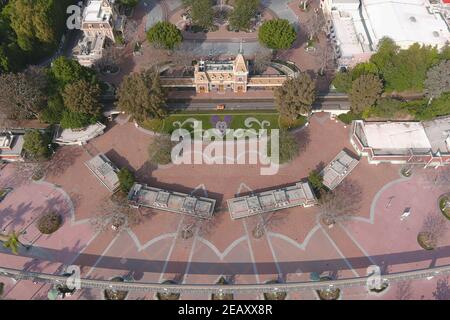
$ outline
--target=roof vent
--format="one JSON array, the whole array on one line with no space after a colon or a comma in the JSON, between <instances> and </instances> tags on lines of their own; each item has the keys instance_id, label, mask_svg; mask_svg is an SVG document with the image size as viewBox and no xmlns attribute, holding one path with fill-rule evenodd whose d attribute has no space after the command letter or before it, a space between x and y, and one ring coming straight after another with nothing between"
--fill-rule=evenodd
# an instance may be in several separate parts
<instances>
[{"instance_id":1,"label":"roof vent","mask_svg":"<svg viewBox=\"0 0 450 320\"><path fill-rule=\"evenodd\" d=\"M435 37L439 37L440 35L438 31L433 31L433 36Z\"/></svg>"},{"instance_id":2,"label":"roof vent","mask_svg":"<svg viewBox=\"0 0 450 320\"><path fill-rule=\"evenodd\" d=\"M415 23L416 21L417 23L417 19L413 16L412 15L409 19L410 21Z\"/></svg>"}]
</instances>

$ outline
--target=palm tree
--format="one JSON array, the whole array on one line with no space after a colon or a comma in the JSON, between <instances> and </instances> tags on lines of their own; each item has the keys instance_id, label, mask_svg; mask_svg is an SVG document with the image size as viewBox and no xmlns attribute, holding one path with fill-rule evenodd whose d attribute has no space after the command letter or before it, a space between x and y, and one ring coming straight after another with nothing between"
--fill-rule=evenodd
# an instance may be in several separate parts
<instances>
[{"instance_id":1,"label":"palm tree","mask_svg":"<svg viewBox=\"0 0 450 320\"><path fill-rule=\"evenodd\" d=\"M23 232L15 233L17 232L13 231L8 235L0 234L0 241L3 242L3 246L6 248L10 249L13 254L17 255L18 253L18 247L23 244L19 241L19 236L23 234Z\"/></svg>"}]
</instances>

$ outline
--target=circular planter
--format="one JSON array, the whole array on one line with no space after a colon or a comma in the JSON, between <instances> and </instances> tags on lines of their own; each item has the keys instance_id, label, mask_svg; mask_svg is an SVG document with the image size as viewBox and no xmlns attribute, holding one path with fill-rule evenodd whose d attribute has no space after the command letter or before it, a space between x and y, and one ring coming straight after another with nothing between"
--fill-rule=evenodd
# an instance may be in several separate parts
<instances>
[{"instance_id":1,"label":"circular planter","mask_svg":"<svg viewBox=\"0 0 450 320\"><path fill-rule=\"evenodd\" d=\"M128 291L124 291L108 289L106 289L103 291L104 299L107 300L124 300L126 299L128 295ZM117 282L124 282L124 281L123 277L119 276L111 279L110 281Z\"/></svg>"},{"instance_id":2,"label":"circular planter","mask_svg":"<svg viewBox=\"0 0 450 320\"><path fill-rule=\"evenodd\" d=\"M400 171L400 176L406 178L410 178L412 175L412 170L407 168L401 168Z\"/></svg>"},{"instance_id":3,"label":"circular planter","mask_svg":"<svg viewBox=\"0 0 450 320\"><path fill-rule=\"evenodd\" d=\"M372 293L379 294L385 292L385 290L389 287L389 283L385 282L384 281L379 289L375 288L369 289L369 292Z\"/></svg>"},{"instance_id":4,"label":"circular planter","mask_svg":"<svg viewBox=\"0 0 450 320\"><path fill-rule=\"evenodd\" d=\"M341 292L339 288L333 288L329 289L321 290L316 290L316 292L320 300L338 300L340 297L340 292ZM327 281L332 280L331 277L326 276L320 278L320 281Z\"/></svg>"},{"instance_id":5,"label":"circular planter","mask_svg":"<svg viewBox=\"0 0 450 320\"><path fill-rule=\"evenodd\" d=\"M450 195L448 194L446 194L439 197L438 202L439 208L441 213L443 214L446 219L450 220L450 208L446 208L445 206L447 201L450 202Z\"/></svg>"},{"instance_id":6,"label":"circular planter","mask_svg":"<svg viewBox=\"0 0 450 320\"><path fill-rule=\"evenodd\" d=\"M233 300L234 298L233 294L229 293L225 293L219 292L219 293L211 295L211 300ZM227 280L223 277L222 276L216 284L219 285L226 285L228 284Z\"/></svg>"},{"instance_id":7,"label":"circular planter","mask_svg":"<svg viewBox=\"0 0 450 320\"><path fill-rule=\"evenodd\" d=\"M427 233L423 232L419 232L417 239L418 244L424 249L427 250L434 250L435 248L435 246L434 245L430 243L429 236Z\"/></svg>"},{"instance_id":8,"label":"circular planter","mask_svg":"<svg viewBox=\"0 0 450 320\"><path fill-rule=\"evenodd\" d=\"M49 235L57 231L61 226L63 222L62 216L57 213L54 212L50 212L46 214L39 218L36 224L37 229L43 234Z\"/></svg>"},{"instance_id":9,"label":"circular planter","mask_svg":"<svg viewBox=\"0 0 450 320\"><path fill-rule=\"evenodd\" d=\"M277 291L267 292L263 293L264 299L267 300L285 300L287 296L287 292L280 291L276 290ZM277 280L273 280L266 282L266 284L276 284L281 283Z\"/></svg>"},{"instance_id":10,"label":"circular planter","mask_svg":"<svg viewBox=\"0 0 450 320\"><path fill-rule=\"evenodd\" d=\"M156 295L157 300L179 300L180 298L180 293L173 293L167 291L165 292L157 292ZM161 283L165 284L176 284L176 282L172 280L167 280Z\"/></svg>"}]
</instances>

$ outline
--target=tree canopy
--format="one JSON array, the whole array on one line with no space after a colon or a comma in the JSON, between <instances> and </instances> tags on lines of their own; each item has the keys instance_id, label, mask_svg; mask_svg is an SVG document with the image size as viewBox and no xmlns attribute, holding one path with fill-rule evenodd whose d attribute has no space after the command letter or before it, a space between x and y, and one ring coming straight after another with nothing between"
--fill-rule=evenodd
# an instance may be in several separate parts
<instances>
[{"instance_id":1,"label":"tree canopy","mask_svg":"<svg viewBox=\"0 0 450 320\"><path fill-rule=\"evenodd\" d=\"M275 91L275 101L277 108L281 115L289 119L295 119L300 115L309 114L316 97L315 83L308 74L302 73L296 77L286 80L282 87L278 87Z\"/></svg>"},{"instance_id":2,"label":"tree canopy","mask_svg":"<svg viewBox=\"0 0 450 320\"><path fill-rule=\"evenodd\" d=\"M169 22L163 21L157 23L147 31L147 38L149 42L153 44L163 48L172 50L181 43L183 38L180 30L173 24Z\"/></svg>"},{"instance_id":3,"label":"tree canopy","mask_svg":"<svg viewBox=\"0 0 450 320\"><path fill-rule=\"evenodd\" d=\"M234 8L229 17L229 22L231 27L235 30L248 30L251 25L251 19L255 17L258 8L260 4L260 0L236 0L234 4Z\"/></svg>"},{"instance_id":4,"label":"tree canopy","mask_svg":"<svg viewBox=\"0 0 450 320\"><path fill-rule=\"evenodd\" d=\"M434 98L438 98L444 93L450 91L450 60L444 60L435 66L429 69L427 73L427 77L424 84L425 88L425 93L430 97Z\"/></svg>"},{"instance_id":5,"label":"tree canopy","mask_svg":"<svg viewBox=\"0 0 450 320\"><path fill-rule=\"evenodd\" d=\"M40 111L44 108L46 101L46 96L44 92L46 85L45 81L33 72L24 72L20 73L8 73L0 75L0 111L7 119L14 120L30 119L39 117Z\"/></svg>"},{"instance_id":6,"label":"tree canopy","mask_svg":"<svg viewBox=\"0 0 450 320\"><path fill-rule=\"evenodd\" d=\"M84 80L88 82L96 82L96 76L95 71L89 68L80 65L78 61L67 58L68 57L61 56L54 60L52 64L50 69L50 73L53 77L59 88L63 89L66 85L80 80Z\"/></svg>"},{"instance_id":7,"label":"tree canopy","mask_svg":"<svg viewBox=\"0 0 450 320\"><path fill-rule=\"evenodd\" d=\"M46 134L42 133L38 130L30 130L25 133L24 137L24 141L23 148L25 152L25 156L33 160L40 160L44 159L48 157L50 153L50 147L49 149L50 140Z\"/></svg>"},{"instance_id":8,"label":"tree canopy","mask_svg":"<svg viewBox=\"0 0 450 320\"><path fill-rule=\"evenodd\" d=\"M70 111L78 113L84 113L89 115L96 116L101 113L101 106L99 102L100 88L97 84L91 84L84 80L80 80L70 84L68 84L65 88L62 94L64 102L64 104Z\"/></svg>"},{"instance_id":9,"label":"tree canopy","mask_svg":"<svg viewBox=\"0 0 450 320\"><path fill-rule=\"evenodd\" d=\"M129 75L124 78L118 90L117 95L118 100L116 104L120 110L128 113L134 117L134 119L140 122L145 120L148 118L163 118L166 114L165 103L166 99L166 95L161 86L158 72L148 70L140 73L134 73Z\"/></svg>"},{"instance_id":10,"label":"tree canopy","mask_svg":"<svg viewBox=\"0 0 450 320\"><path fill-rule=\"evenodd\" d=\"M374 105L381 94L383 89L382 83L377 75L370 74L366 74L361 76L353 82L351 90L349 94L351 105L351 109L353 113L357 114Z\"/></svg>"},{"instance_id":11,"label":"tree canopy","mask_svg":"<svg viewBox=\"0 0 450 320\"><path fill-rule=\"evenodd\" d=\"M194 25L201 27L205 29L210 29L213 25L214 16L213 5L213 0L183 0L183 6L189 10L191 19Z\"/></svg>"},{"instance_id":12,"label":"tree canopy","mask_svg":"<svg viewBox=\"0 0 450 320\"><path fill-rule=\"evenodd\" d=\"M265 21L262 25L259 30L258 36L260 43L271 49L288 49L292 46L296 39L297 33L292 25L285 19L275 19L273 20Z\"/></svg>"}]
</instances>

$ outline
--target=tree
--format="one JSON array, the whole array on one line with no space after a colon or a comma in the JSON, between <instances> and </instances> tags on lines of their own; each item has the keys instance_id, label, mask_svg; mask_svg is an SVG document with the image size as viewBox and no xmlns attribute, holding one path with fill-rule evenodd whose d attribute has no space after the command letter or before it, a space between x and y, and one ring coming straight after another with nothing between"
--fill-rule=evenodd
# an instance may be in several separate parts
<instances>
[{"instance_id":1,"label":"tree","mask_svg":"<svg viewBox=\"0 0 450 320\"><path fill-rule=\"evenodd\" d=\"M117 95L118 100L116 104L119 109L132 115L136 121L142 122L148 118L163 118L166 114L165 101L166 103L166 95L161 86L159 75L156 71L145 71L140 73L134 73L125 77L122 82L118 90Z\"/></svg>"},{"instance_id":2,"label":"tree","mask_svg":"<svg viewBox=\"0 0 450 320\"><path fill-rule=\"evenodd\" d=\"M46 102L46 97L43 91L43 87L46 83L41 83L34 81L37 80L24 72L19 74L9 73L0 75L0 112L5 115L7 119L14 120L18 120L34 118L39 118L39 114Z\"/></svg>"},{"instance_id":3,"label":"tree","mask_svg":"<svg viewBox=\"0 0 450 320\"><path fill-rule=\"evenodd\" d=\"M345 180L335 189L329 192L322 192L319 202L319 211L323 219L324 223L330 225L340 221L344 222L357 213L360 208L362 197L360 186L349 180Z\"/></svg>"},{"instance_id":4,"label":"tree","mask_svg":"<svg viewBox=\"0 0 450 320\"><path fill-rule=\"evenodd\" d=\"M286 80L282 87L278 87L275 91L275 101L277 108L281 115L289 119L296 119L300 115L309 115L312 109L312 105L316 99L315 83L307 73L300 73L297 77Z\"/></svg>"},{"instance_id":5,"label":"tree","mask_svg":"<svg viewBox=\"0 0 450 320\"><path fill-rule=\"evenodd\" d=\"M50 154L50 150L49 145L51 142L49 138L46 133L42 133L38 130L34 129L33 130L27 131L24 136L24 141L23 148L25 152L26 157L30 159L37 160L42 160L48 158Z\"/></svg>"},{"instance_id":6,"label":"tree","mask_svg":"<svg viewBox=\"0 0 450 320\"><path fill-rule=\"evenodd\" d=\"M288 20L282 19L275 19L273 20L265 21L262 25L259 30L258 36L260 43L271 49L289 49L293 44L297 37L297 33L294 28L289 22Z\"/></svg>"},{"instance_id":7,"label":"tree","mask_svg":"<svg viewBox=\"0 0 450 320\"><path fill-rule=\"evenodd\" d=\"M281 164L286 163L292 160L296 157L297 157L300 151L299 145L297 142L296 138L293 134L286 130L281 130L279 133L279 163Z\"/></svg>"},{"instance_id":8,"label":"tree","mask_svg":"<svg viewBox=\"0 0 450 320\"><path fill-rule=\"evenodd\" d=\"M424 85L426 94L430 99L435 98L440 98L441 94L450 91L450 60L443 60L438 64L428 70L426 78Z\"/></svg>"},{"instance_id":9,"label":"tree","mask_svg":"<svg viewBox=\"0 0 450 320\"><path fill-rule=\"evenodd\" d=\"M248 30L251 25L251 19L255 17L258 8L260 4L260 0L236 0L234 4L234 8L229 18L229 22L231 27L235 30Z\"/></svg>"},{"instance_id":10,"label":"tree","mask_svg":"<svg viewBox=\"0 0 450 320\"><path fill-rule=\"evenodd\" d=\"M348 93L351 91L352 85L352 81L353 81L351 72L345 71L343 72L338 72L335 76L332 82L332 84L335 88L337 92L344 93Z\"/></svg>"},{"instance_id":11,"label":"tree","mask_svg":"<svg viewBox=\"0 0 450 320\"><path fill-rule=\"evenodd\" d=\"M62 128L67 129L77 129L84 128L88 126L97 122L98 120L98 116L95 116L83 113L75 112L69 110L65 110L62 115L61 121L60 124Z\"/></svg>"},{"instance_id":12,"label":"tree","mask_svg":"<svg viewBox=\"0 0 450 320\"><path fill-rule=\"evenodd\" d=\"M309 19L308 20L306 24L305 24L308 31L308 36L309 40L312 40L318 36L318 35L323 29L325 25L325 19L322 13L322 11L318 11L314 13L314 15Z\"/></svg>"},{"instance_id":13,"label":"tree","mask_svg":"<svg viewBox=\"0 0 450 320\"><path fill-rule=\"evenodd\" d=\"M147 38L149 42L159 47L163 47L163 48L172 50L181 43L183 38L180 30L173 24L165 21L161 21L157 23L147 31Z\"/></svg>"},{"instance_id":14,"label":"tree","mask_svg":"<svg viewBox=\"0 0 450 320\"><path fill-rule=\"evenodd\" d=\"M428 69L439 62L440 55L437 49L431 46L422 46L416 43L405 49L401 49L396 45L394 41L388 38L383 38L379 43L379 47L378 52L371 57L370 61L376 65L385 84L385 91L395 91L399 92L407 90L423 91L424 83Z\"/></svg>"},{"instance_id":15,"label":"tree","mask_svg":"<svg viewBox=\"0 0 450 320\"><path fill-rule=\"evenodd\" d=\"M65 108L63 100L60 94L56 94L49 98L47 102L47 106L41 111L40 115L40 119L45 122L49 124L57 124L61 122L62 117L65 110Z\"/></svg>"},{"instance_id":16,"label":"tree","mask_svg":"<svg viewBox=\"0 0 450 320\"><path fill-rule=\"evenodd\" d=\"M98 116L101 112L101 106L99 102L99 97L101 93L101 90L98 84L91 84L84 80L79 80L79 81L66 85L66 86L62 95L63 96L64 104L70 111L77 113L82 113L94 116Z\"/></svg>"},{"instance_id":17,"label":"tree","mask_svg":"<svg viewBox=\"0 0 450 320\"><path fill-rule=\"evenodd\" d=\"M321 190L323 187L323 177L317 170L313 170L309 173L308 178L308 180L312 187L316 190Z\"/></svg>"},{"instance_id":18,"label":"tree","mask_svg":"<svg viewBox=\"0 0 450 320\"><path fill-rule=\"evenodd\" d=\"M183 0L183 6L188 9L190 13L190 17L194 25L201 27L205 29L210 29L213 25L214 12L213 9L213 2L210 0Z\"/></svg>"},{"instance_id":19,"label":"tree","mask_svg":"<svg viewBox=\"0 0 450 320\"><path fill-rule=\"evenodd\" d=\"M104 199L104 200L100 205L100 214L90 219L90 222L94 229L98 231L103 232L110 228L118 232L124 231L131 227L133 227L143 223L148 216L142 214L140 209L131 208L125 199L121 198L115 198L113 197Z\"/></svg>"},{"instance_id":20,"label":"tree","mask_svg":"<svg viewBox=\"0 0 450 320\"><path fill-rule=\"evenodd\" d=\"M130 191L135 181L135 179L134 175L131 171L126 168L122 168L118 173L118 177L120 185L120 188L122 192L127 193Z\"/></svg>"},{"instance_id":21,"label":"tree","mask_svg":"<svg viewBox=\"0 0 450 320\"><path fill-rule=\"evenodd\" d=\"M84 80L91 83L95 83L97 81L96 78L95 71L89 68L80 65L78 61L70 59L64 56L60 56L53 61L50 69L50 73L53 77L59 87L63 89L67 84L70 84L80 80Z\"/></svg>"},{"instance_id":22,"label":"tree","mask_svg":"<svg viewBox=\"0 0 450 320\"><path fill-rule=\"evenodd\" d=\"M159 135L161 136L156 136L152 142L149 147L149 155L151 163L164 165L168 164L172 162L171 155L172 149L174 145L169 135Z\"/></svg>"},{"instance_id":23,"label":"tree","mask_svg":"<svg viewBox=\"0 0 450 320\"><path fill-rule=\"evenodd\" d=\"M378 76L371 74L366 74L368 75L363 75L354 81L353 81L351 90L349 93L349 97L351 104L351 109L354 114L359 113L363 111L367 108L373 106L382 93L383 87L382 83Z\"/></svg>"},{"instance_id":24,"label":"tree","mask_svg":"<svg viewBox=\"0 0 450 320\"><path fill-rule=\"evenodd\" d=\"M431 249L435 249L440 243L444 237L448 229L447 223L448 223L447 219L443 215L434 213L435 212L431 212L424 218L423 224L419 233L419 238L422 243L426 248Z\"/></svg>"},{"instance_id":25,"label":"tree","mask_svg":"<svg viewBox=\"0 0 450 320\"><path fill-rule=\"evenodd\" d=\"M273 54L272 54L271 50L260 50L255 53L255 57L253 65L253 73L256 74L263 74L267 69L270 65L272 58Z\"/></svg>"},{"instance_id":26,"label":"tree","mask_svg":"<svg viewBox=\"0 0 450 320\"><path fill-rule=\"evenodd\" d=\"M64 12L68 1L52 0L36 0L32 1L24 0L10 0L4 11L8 16L10 20L10 25L17 37L17 42L21 49L25 51L31 51L41 45L53 46L59 38L64 20Z\"/></svg>"},{"instance_id":27,"label":"tree","mask_svg":"<svg viewBox=\"0 0 450 320\"><path fill-rule=\"evenodd\" d=\"M24 232L17 233L13 230L12 232L6 235L2 234L0 234L0 241L4 243L3 244L4 247L10 249L13 254L18 255L18 250L19 246L24 245L20 242L19 238L23 233Z\"/></svg>"}]
</instances>

